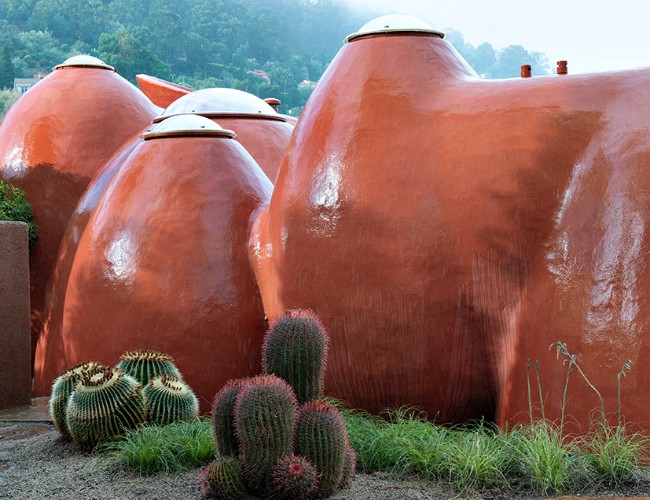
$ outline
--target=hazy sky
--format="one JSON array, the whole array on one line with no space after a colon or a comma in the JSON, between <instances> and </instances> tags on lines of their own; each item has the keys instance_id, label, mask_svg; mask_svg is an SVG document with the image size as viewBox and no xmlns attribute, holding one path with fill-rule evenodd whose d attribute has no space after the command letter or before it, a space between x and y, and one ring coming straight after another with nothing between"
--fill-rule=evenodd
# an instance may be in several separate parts
<instances>
[{"instance_id":1,"label":"hazy sky","mask_svg":"<svg viewBox=\"0 0 650 500\"><path fill-rule=\"evenodd\" d=\"M567 59L570 73L580 73L644 67L650 67L650 0L563 0L454 0L344 0L349 4L368 12L368 21L374 17L372 10L379 10L381 14L395 13L412 15L420 18L438 29L453 28L464 34L465 40L475 45L488 41L497 49L516 44L523 45L527 50L544 52L554 68L556 60Z\"/></svg>"}]
</instances>

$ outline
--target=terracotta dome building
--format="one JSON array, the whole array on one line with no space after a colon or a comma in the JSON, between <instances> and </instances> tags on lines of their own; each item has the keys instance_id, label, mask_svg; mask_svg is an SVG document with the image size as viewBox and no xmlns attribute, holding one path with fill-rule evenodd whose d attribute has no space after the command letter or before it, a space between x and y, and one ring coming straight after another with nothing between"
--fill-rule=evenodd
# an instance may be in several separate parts
<instances>
[{"instance_id":1,"label":"terracotta dome building","mask_svg":"<svg viewBox=\"0 0 650 500\"><path fill-rule=\"evenodd\" d=\"M71 214L77 202L91 180L119 148L147 125L159 111L139 90L115 72L114 68L91 56L76 56L67 60L20 98L4 117L0 126L0 178L26 191L33 208L35 220L39 227L39 240L30 253L31 293L32 354L41 331L46 286L54 265L60 242Z\"/></svg>"}]
</instances>

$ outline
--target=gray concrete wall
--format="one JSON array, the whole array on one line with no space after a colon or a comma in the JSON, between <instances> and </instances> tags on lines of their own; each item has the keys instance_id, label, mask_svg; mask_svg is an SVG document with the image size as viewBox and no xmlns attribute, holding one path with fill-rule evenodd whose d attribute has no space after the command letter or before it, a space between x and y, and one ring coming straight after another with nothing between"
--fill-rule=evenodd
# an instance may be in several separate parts
<instances>
[{"instance_id":1,"label":"gray concrete wall","mask_svg":"<svg viewBox=\"0 0 650 500\"><path fill-rule=\"evenodd\" d=\"M30 404L31 398L31 355L29 281L28 225L21 222L0 221L0 409Z\"/></svg>"}]
</instances>

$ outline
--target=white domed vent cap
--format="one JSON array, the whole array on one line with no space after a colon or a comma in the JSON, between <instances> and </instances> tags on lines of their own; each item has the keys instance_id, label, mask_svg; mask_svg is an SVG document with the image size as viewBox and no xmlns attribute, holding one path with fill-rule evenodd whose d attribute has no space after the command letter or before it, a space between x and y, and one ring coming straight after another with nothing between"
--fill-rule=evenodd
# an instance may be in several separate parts
<instances>
[{"instance_id":1,"label":"white domed vent cap","mask_svg":"<svg viewBox=\"0 0 650 500\"><path fill-rule=\"evenodd\" d=\"M269 119L279 121L287 121L284 117L279 116L277 112L266 102L254 95L240 90L227 88L208 88L186 94L170 104L161 116L154 118L155 123L176 115L190 113L208 117L229 117Z\"/></svg>"},{"instance_id":2,"label":"white domed vent cap","mask_svg":"<svg viewBox=\"0 0 650 500\"><path fill-rule=\"evenodd\" d=\"M212 120L195 114L184 114L171 117L156 125L149 131L144 133L143 140L174 137L218 137L233 138L237 135L231 130L224 129L218 124Z\"/></svg>"},{"instance_id":3,"label":"white domed vent cap","mask_svg":"<svg viewBox=\"0 0 650 500\"><path fill-rule=\"evenodd\" d=\"M357 38L372 35L377 35L391 33L415 33L430 34L444 39L445 33L435 29L425 22L415 17L404 15L387 15L375 19L367 23L356 32L351 34L346 37L346 41L349 42Z\"/></svg>"},{"instance_id":4,"label":"white domed vent cap","mask_svg":"<svg viewBox=\"0 0 650 500\"><path fill-rule=\"evenodd\" d=\"M101 59L88 55L78 55L69 58L62 63L54 67L55 70L66 68L75 67L97 68L110 70L112 71L116 71L115 68L105 63Z\"/></svg>"}]
</instances>

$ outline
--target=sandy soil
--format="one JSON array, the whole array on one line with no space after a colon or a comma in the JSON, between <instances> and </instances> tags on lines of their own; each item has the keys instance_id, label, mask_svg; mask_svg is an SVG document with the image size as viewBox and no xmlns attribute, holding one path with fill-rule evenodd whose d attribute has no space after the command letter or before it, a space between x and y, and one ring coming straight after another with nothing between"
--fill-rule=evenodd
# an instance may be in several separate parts
<instances>
[{"instance_id":1,"label":"sandy soil","mask_svg":"<svg viewBox=\"0 0 650 500\"><path fill-rule=\"evenodd\" d=\"M13 424L0 424L0 499L194 499L201 498L199 486L200 470L176 474L139 477L107 465L97 456L80 453L73 445L60 439L52 426L45 424ZM344 491L332 498L352 500L444 499L455 498L490 499L526 499L535 498L533 494L519 495L496 491L470 497L462 496L447 487L421 481L396 479L385 474L357 474L350 489ZM650 495L650 481L645 481L622 492L603 492L603 496Z\"/></svg>"}]
</instances>

